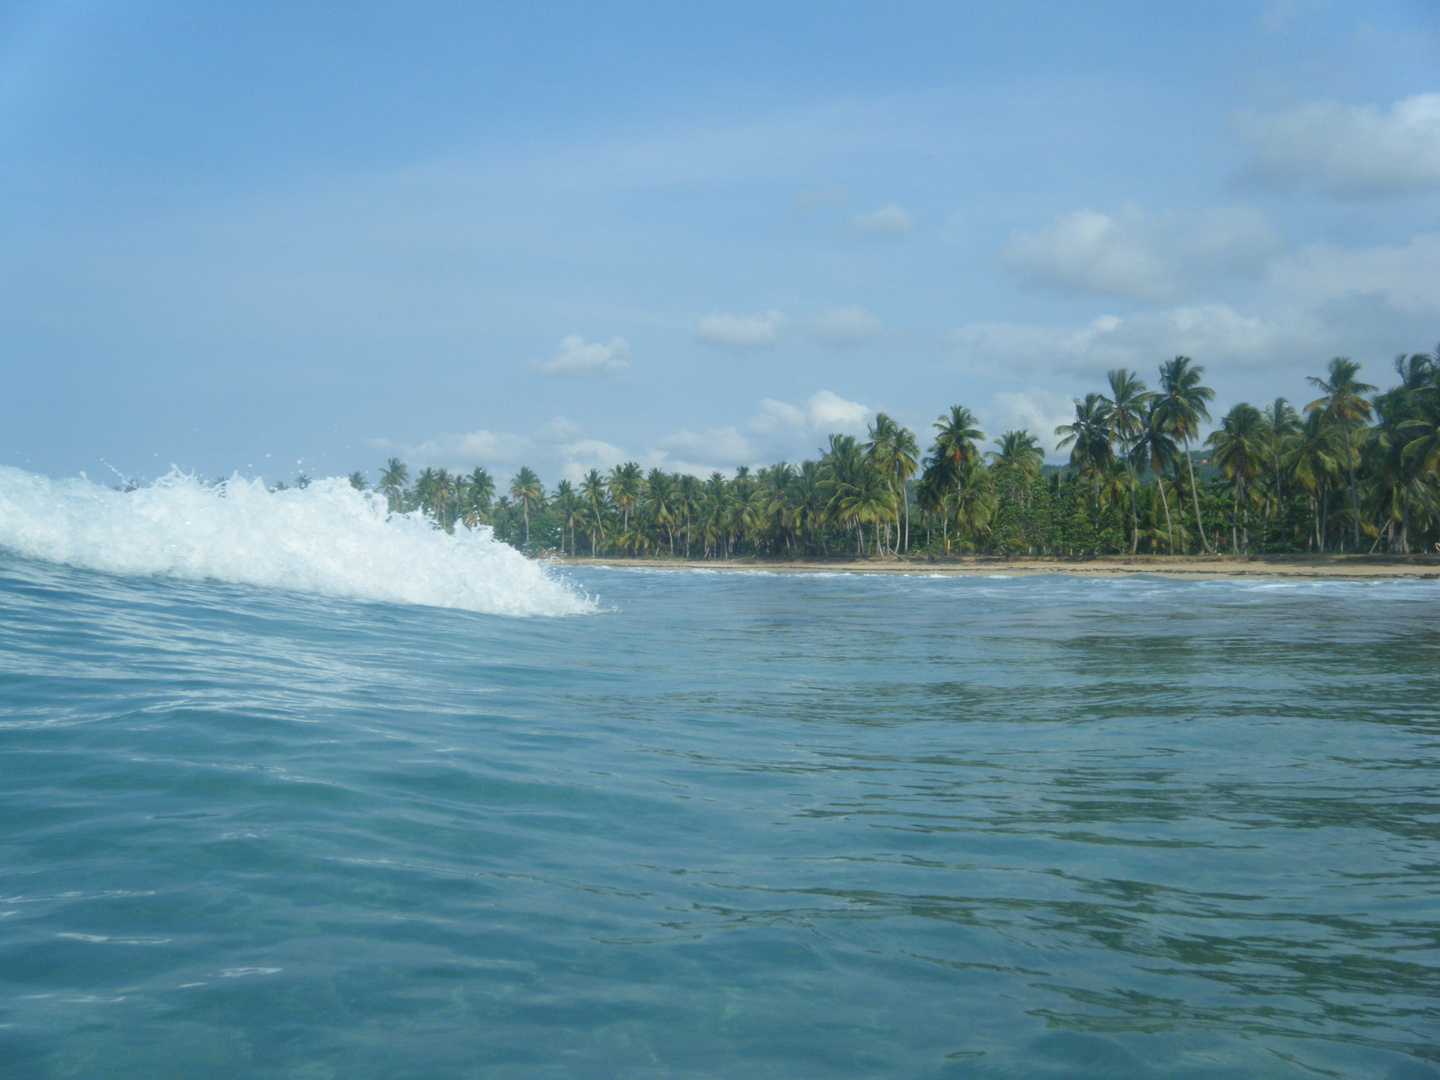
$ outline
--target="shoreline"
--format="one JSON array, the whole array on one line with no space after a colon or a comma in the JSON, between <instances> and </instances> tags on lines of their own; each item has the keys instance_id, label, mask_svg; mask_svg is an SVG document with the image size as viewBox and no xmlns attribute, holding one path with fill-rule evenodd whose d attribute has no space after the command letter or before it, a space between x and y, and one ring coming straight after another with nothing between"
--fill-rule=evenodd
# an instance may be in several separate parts
<instances>
[{"instance_id":1,"label":"shoreline","mask_svg":"<svg viewBox=\"0 0 1440 1080\"><path fill-rule=\"evenodd\" d=\"M542 560L563 566L593 566L663 570L760 571L786 573L914 574L948 576L1028 576L1056 573L1090 577L1118 578L1143 574L1181 580L1216 579L1347 579L1351 580L1440 579L1440 555L1381 556L1371 555L1255 556L1109 556L1086 558L959 556L948 558L838 558L833 560L745 558L714 560L618 556L608 558L551 555Z\"/></svg>"}]
</instances>

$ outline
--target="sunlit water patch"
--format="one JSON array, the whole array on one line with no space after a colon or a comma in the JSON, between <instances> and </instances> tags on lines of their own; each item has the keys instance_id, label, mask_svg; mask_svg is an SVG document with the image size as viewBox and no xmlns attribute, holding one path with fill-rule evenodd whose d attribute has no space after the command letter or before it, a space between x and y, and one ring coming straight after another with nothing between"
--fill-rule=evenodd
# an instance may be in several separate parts
<instances>
[{"instance_id":1,"label":"sunlit water patch","mask_svg":"<svg viewBox=\"0 0 1440 1080\"><path fill-rule=\"evenodd\" d=\"M575 588L606 600L587 618L540 619L351 599L185 572L0 555L0 1075L20 1077L913 1077L1412 1078L1440 1076L1440 707L1440 582L1322 583L1276 588L1257 582L646 573L576 569Z\"/></svg>"}]
</instances>

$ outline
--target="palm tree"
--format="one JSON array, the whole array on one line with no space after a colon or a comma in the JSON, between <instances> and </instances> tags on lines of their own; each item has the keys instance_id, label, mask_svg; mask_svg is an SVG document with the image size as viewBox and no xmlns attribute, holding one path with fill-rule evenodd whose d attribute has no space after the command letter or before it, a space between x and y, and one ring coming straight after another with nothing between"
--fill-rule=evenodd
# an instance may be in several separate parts
<instances>
[{"instance_id":1,"label":"palm tree","mask_svg":"<svg viewBox=\"0 0 1440 1080\"><path fill-rule=\"evenodd\" d=\"M870 441L865 450L880 471L895 507L896 538L894 550L898 555L901 545L901 527L900 518L902 510L904 515L904 546L908 549L909 501L906 495L906 485L918 468L918 446L914 434L883 413L877 413L874 425L869 428Z\"/></svg>"},{"instance_id":2,"label":"palm tree","mask_svg":"<svg viewBox=\"0 0 1440 1080\"><path fill-rule=\"evenodd\" d=\"M629 532L629 515L642 496L643 475L639 464L632 461L615 466L611 469L606 481L607 490L610 498L614 505L621 510L623 518L622 531Z\"/></svg>"},{"instance_id":3,"label":"palm tree","mask_svg":"<svg viewBox=\"0 0 1440 1080\"><path fill-rule=\"evenodd\" d=\"M537 511L543 507L545 493L539 477L528 467L522 467L510 483L509 495L521 504L525 531L524 545L528 547L530 540L530 514L533 509Z\"/></svg>"},{"instance_id":4,"label":"palm tree","mask_svg":"<svg viewBox=\"0 0 1440 1080\"><path fill-rule=\"evenodd\" d=\"M568 528L570 538L570 553L575 554L574 528L576 520L583 510L585 504L576 493L570 481L562 479L557 485L554 493L553 506L561 520L561 554L564 554L565 547L564 542L565 532Z\"/></svg>"},{"instance_id":5,"label":"palm tree","mask_svg":"<svg viewBox=\"0 0 1440 1080\"><path fill-rule=\"evenodd\" d=\"M489 520L491 505L495 492L495 485L493 479L485 469L477 466L465 480L461 509L461 517L467 528L473 529Z\"/></svg>"},{"instance_id":6,"label":"palm tree","mask_svg":"<svg viewBox=\"0 0 1440 1080\"><path fill-rule=\"evenodd\" d=\"M957 535L963 537L966 532L977 538L986 531L999 505L999 500L993 488L990 471L979 460L970 460L959 467L956 487L945 495L947 517L957 526Z\"/></svg>"},{"instance_id":7,"label":"palm tree","mask_svg":"<svg viewBox=\"0 0 1440 1080\"><path fill-rule=\"evenodd\" d=\"M1343 434L1337 425L1329 423L1320 409L1311 409L1282 457L1282 465L1287 475L1306 492L1311 506L1314 524L1313 543L1316 550L1324 552L1330 481L1338 471L1340 458L1345 449L1341 444Z\"/></svg>"},{"instance_id":8,"label":"palm tree","mask_svg":"<svg viewBox=\"0 0 1440 1080\"><path fill-rule=\"evenodd\" d=\"M1265 467L1268 436L1262 413L1249 403L1240 403L1233 407L1221 421L1221 426L1207 438L1206 443L1214 447L1212 460L1233 483L1234 516L1232 520L1232 551L1240 551L1236 519L1240 517L1249 486ZM1244 550L1249 550L1248 513L1246 509L1243 526Z\"/></svg>"},{"instance_id":9,"label":"palm tree","mask_svg":"<svg viewBox=\"0 0 1440 1080\"><path fill-rule=\"evenodd\" d=\"M1367 445L1372 451L1369 473L1373 478L1380 507L1386 518L1390 549L1408 555L1410 526L1415 510L1433 508L1437 501L1428 481L1427 454L1407 452L1413 435L1426 432L1427 426L1427 413L1440 412L1433 407L1440 403L1440 372L1432 366L1431 358L1423 354L1396 357L1394 365L1401 384L1374 399L1378 422ZM1417 450L1423 446L1423 436L1417 444Z\"/></svg>"},{"instance_id":10,"label":"palm tree","mask_svg":"<svg viewBox=\"0 0 1440 1080\"><path fill-rule=\"evenodd\" d=\"M430 488L431 496L429 509L438 526L448 532L453 532L455 517L455 505L458 488L457 479L443 467L435 471L433 483Z\"/></svg>"},{"instance_id":11,"label":"palm tree","mask_svg":"<svg viewBox=\"0 0 1440 1080\"><path fill-rule=\"evenodd\" d=\"M1132 463L1143 466L1156 473L1158 489L1165 520L1170 555L1175 555L1175 528L1170 511L1164 478L1165 470L1177 468L1179 446L1168 432L1152 402L1145 410L1140 431L1131 447L1130 456Z\"/></svg>"},{"instance_id":12,"label":"palm tree","mask_svg":"<svg viewBox=\"0 0 1440 1080\"><path fill-rule=\"evenodd\" d=\"M598 555L604 539L603 516L607 501L607 489L606 482L597 469L592 468L581 481L580 496L591 512L591 556Z\"/></svg>"},{"instance_id":13,"label":"palm tree","mask_svg":"<svg viewBox=\"0 0 1440 1080\"><path fill-rule=\"evenodd\" d=\"M1076 415L1072 424L1056 426L1055 434L1063 437L1056 447L1057 451L1071 445L1070 465L1082 475L1091 478L1095 511L1099 511L1099 489L1101 478L1113 460L1109 401L1097 393L1089 393L1084 400L1074 399Z\"/></svg>"},{"instance_id":14,"label":"palm tree","mask_svg":"<svg viewBox=\"0 0 1440 1080\"><path fill-rule=\"evenodd\" d=\"M984 434L977 426L978 422L968 408L956 405L951 407L949 415L941 414L933 426L939 432L928 456L927 467L932 468L940 481L958 494L963 483L965 467L979 459L976 441L984 439Z\"/></svg>"},{"instance_id":15,"label":"palm tree","mask_svg":"<svg viewBox=\"0 0 1440 1080\"><path fill-rule=\"evenodd\" d=\"M1369 420L1373 407L1362 395L1375 392L1377 387L1357 381L1360 365L1344 357L1335 357L1329 364L1326 378L1308 377L1307 381L1322 390L1324 396L1306 406L1307 410L1322 407L1324 418L1338 424L1345 435L1346 447L1346 461L1351 499L1353 534L1353 550L1359 549L1359 507L1355 466L1358 449L1355 444L1355 428Z\"/></svg>"},{"instance_id":16,"label":"palm tree","mask_svg":"<svg viewBox=\"0 0 1440 1080\"><path fill-rule=\"evenodd\" d=\"M893 511L894 493L886 484L886 478L872 462L866 460L851 476L836 498L836 512L839 519L852 525L857 532L857 554L865 555L863 525L874 522L876 554L880 554L881 546L879 522Z\"/></svg>"},{"instance_id":17,"label":"palm tree","mask_svg":"<svg viewBox=\"0 0 1440 1080\"><path fill-rule=\"evenodd\" d=\"M1186 356L1178 356L1173 360L1160 365L1160 390L1156 406L1161 422L1172 437L1179 441L1189 474L1195 519L1203 550L1208 554L1213 552L1203 527L1189 443L1198 436L1199 425L1210 418L1207 405L1214 397L1214 390L1199 383L1205 369Z\"/></svg>"},{"instance_id":18,"label":"palm tree","mask_svg":"<svg viewBox=\"0 0 1440 1080\"><path fill-rule=\"evenodd\" d=\"M417 477L412 495L416 505L424 511L434 516L434 508L438 502L438 495L439 475L433 467L426 467Z\"/></svg>"},{"instance_id":19,"label":"palm tree","mask_svg":"<svg viewBox=\"0 0 1440 1080\"><path fill-rule=\"evenodd\" d=\"M693 522L698 512L703 498L703 493L700 480L696 476L687 473L679 476L677 483L677 502L685 530L685 555L687 559L691 556Z\"/></svg>"},{"instance_id":20,"label":"palm tree","mask_svg":"<svg viewBox=\"0 0 1440 1080\"><path fill-rule=\"evenodd\" d=\"M1284 497L1281 457L1287 444L1300 430L1300 417L1284 397L1277 397L1272 404L1266 407L1264 415L1269 437L1267 455L1273 475L1276 505L1283 505Z\"/></svg>"},{"instance_id":21,"label":"palm tree","mask_svg":"<svg viewBox=\"0 0 1440 1080\"><path fill-rule=\"evenodd\" d=\"M674 479L657 467L652 469L646 480L646 503L650 519L658 526L667 530L671 555L674 556L674 528L679 518L679 510Z\"/></svg>"},{"instance_id":22,"label":"palm tree","mask_svg":"<svg viewBox=\"0 0 1440 1080\"><path fill-rule=\"evenodd\" d=\"M363 472L356 470L349 475L348 480L351 486L354 490L363 492L367 489L368 483Z\"/></svg>"},{"instance_id":23,"label":"palm tree","mask_svg":"<svg viewBox=\"0 0 1440 1080\"><path fill-rule=\"evenodd\" d=\"M389 510L393 513L398 511L403 507L406 486L409 480L408 467L399 459L391 456L376 488L385 494Z\"/></svg>"},{"instance_id":24,"label":"palm tree","mask_svg":"<svg viewBox=\"0 0 1440 1080\"><path fill-rule=\"evenodd\" d=\"M995 475L1020 492L1020 503L1024 505L1024 490L1039 476L1043 466L1043 455L1038 439L1026 430L1006 431L1002 437L993 441L1001 450L986 452L985 457L990 459Z\"/></svg>"},{"instance_id":25,"label":"palm tree","mask_svg":"<svg viewBox=\"0 0 1440 1080\"><path fill-rule=\"evenodd\" d=\"M1108 371L1107 376L1113 396L1103 399L1107 406L1111 438L1118 449L1130 476L1131 530L1132 555L1138 548L1138 480L1131 456L1134 445L1141 432L1147 406L1155 396L1154 392L1147 391L1142 380L1135 373L1123 368Z\"/></svg>"},{"instance_id":26,"label":"palm tree","mask_svg":"<svg viewBox=\"0 0 1440 1080\"><path fill-rule=\"evenodd\" d=\"M984 439L984 433L978 429L977 422L972 413L965 406L952 406L948 416L942 414L933 426L939 433L931 450L931 457L956 469L975 460L978 455L975 441Z\"/></svg>"},{"instance_id":27,"label":"palm tree","mask_svg":"<svg viewBox=\"0 0 1440 1080\"><path fill-rule=\"evenodd\" d=\"M818 535L822 553L829 556L824 531L825 480L824 471L820 462L808 459L802 462L792 483L795 527L797 531L808 533L812 543Z\"/></svg>"}]
</instances>

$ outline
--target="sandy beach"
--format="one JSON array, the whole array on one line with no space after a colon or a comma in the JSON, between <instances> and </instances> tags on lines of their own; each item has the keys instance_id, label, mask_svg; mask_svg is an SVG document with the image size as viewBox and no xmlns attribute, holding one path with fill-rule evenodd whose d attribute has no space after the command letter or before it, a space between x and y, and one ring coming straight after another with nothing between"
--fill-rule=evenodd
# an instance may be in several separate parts
<instances>
[{"instance_id":1,"label":"sandy beach","mask_svg":"<svg viewBox=\"0 0 1440 1080\"><path fill-rule=\"evenodd\" d=\"M1313 579L1330 578L1368 580L1393 578L1440 579L1440 554L1402 556L1380 555L1254 556L1111 556L1079 559L982 557L924 558L838 558L831 560L794 560L751 558L708 560L660 558L553 556L552 561L571 566L589 565L657 569L701 569L719 571L764 571L794 573L837 573L939 574L948 576L1066 574L1096 577L1121 577L1134 574L1148 574L1178 579Z\"/></svg>"}]
</instances>

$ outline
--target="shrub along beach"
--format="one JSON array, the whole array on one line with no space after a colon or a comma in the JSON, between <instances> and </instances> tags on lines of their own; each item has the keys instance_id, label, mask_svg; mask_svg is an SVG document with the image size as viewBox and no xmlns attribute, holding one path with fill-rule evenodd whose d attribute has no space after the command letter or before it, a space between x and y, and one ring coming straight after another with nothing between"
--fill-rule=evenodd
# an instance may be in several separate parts
<instances>
[{"instance_id":1,"label":"shrub along beach","mask_svg":"<svg viewBox=\"0 0 1440 1080\"><path fill-rule=\"evenodd\" d=\"M916 562L992 571L998 563L1033 570L1089 568L1103 572L1236 573L1237 560L1253 560L1252 574L1337 573L1352 576L1422 571L1440 549L1440 355L1398 356L1393 386L1383 391L1361 380L1359 364L1337 357L1311 383L1299 409L1282 397L1264 406L1236 404L1202 441L1214 391L1203 383L1204 368L1183 355L1161 365L1155 388L1127 368L1109 371L1107 389L1075 400L1075 418L1055 430L1056 448L1070 451L1068 465L1046 466L1041 438L1028 430L1007 431L988 442L969 409L954 405L934 423L933 442L922 458L916 434L880 412L864 439L832 434L818 459L700 477L625 463L547 489L533 470L523 466L502 492L483 467L464 475L430 467L412 477L405 463L392 457L375 486L395 512L421 510L442 529L492 527L497 538L536 555L655 562L699 561L709 565L821 565L830 569L904 569ZM363 490L369 481L357 471L350 482Z\"/></svg>"}]
</instances>

